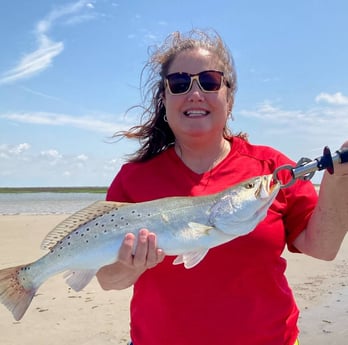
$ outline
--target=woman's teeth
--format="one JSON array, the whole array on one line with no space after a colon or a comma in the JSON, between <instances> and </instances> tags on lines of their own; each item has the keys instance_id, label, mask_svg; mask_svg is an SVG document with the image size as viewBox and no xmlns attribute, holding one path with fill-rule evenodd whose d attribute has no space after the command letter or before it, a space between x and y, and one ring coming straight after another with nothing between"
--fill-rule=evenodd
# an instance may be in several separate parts
<instances>
[{"instance_id":1,"label":"woman's teeth","mask_svg":"<svg viewBox=\"0 0 348 345\"><path fill-rule=\"evenodd\" d=\"M189 111L185 111L184 114L185 116L194 117L204 116L208 114L209 113L208 111L200 110L187 110Z\"/></svg>"}]
</instances>

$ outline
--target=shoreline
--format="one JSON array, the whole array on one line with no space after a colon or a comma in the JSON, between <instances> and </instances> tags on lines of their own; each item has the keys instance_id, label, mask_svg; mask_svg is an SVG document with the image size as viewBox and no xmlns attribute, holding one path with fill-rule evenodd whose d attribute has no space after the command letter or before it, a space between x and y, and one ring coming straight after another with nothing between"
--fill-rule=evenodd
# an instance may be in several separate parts
<instances>
[{"instance_id":1,"label":"shoreline","mask_svg":"<svg viewBox=\"0 0 348 345\"><path fill-rule=\"evenodd\" d=\"M108 187L102 186L82 186L78 187L0 187L0 193L9 194L32 193L106 193Z\"/></svg>"},{"instance_id":2,"label":"shoreline","mask_svg":"<svg viewBox=\"0 0 348 345\"><path fill-rule=\"evenodd\" d=\"M129 340L129 304L133 288L120 291L103 291L95 279L82 291L77 293L71 290L65 283L62 274L51 278L41 286L27 312L21 321L16 322L4 306L0 304L0 344L9 345L32 345L41 344L60 345L62 341L67 345L89 345L126 344ZM285 251L284 256L288 263L286 275L294 293L300 312L299 324L301 345L328 345L346 345L348 336L347 320L348 316L348 242L346 238L336 259L331 262L320 261L301 254L295 254ZM60 214L58 215L3 215L0 219L0 269L27 263L37 259L45 253L39 249L41 242L47 233L71 214Z\"/></svg>"}]
</instances>

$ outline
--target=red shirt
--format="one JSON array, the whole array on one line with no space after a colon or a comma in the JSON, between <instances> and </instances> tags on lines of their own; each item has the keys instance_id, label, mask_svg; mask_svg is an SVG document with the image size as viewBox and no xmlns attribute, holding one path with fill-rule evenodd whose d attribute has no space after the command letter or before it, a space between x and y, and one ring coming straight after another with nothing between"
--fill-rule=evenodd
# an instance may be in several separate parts
<instances>
[{"instance_id":1,"label":"red shirt","mask_svg":"<svg viewBox=\"0 0 348 345\"><path fill-rule=\"evenodd\" d=\"M287 262L280 256L287 244L290 250L297 251L292 245L293 241L305 228L317 201L317 195L311 183L299 181L291 187L281 190L265 218L252 233L210 250L202 262L192 269L185 269L183 265L171 265L175 257L167 256L164 262L145 272L134 285L134 292L131 304L131 337L135 345L199 345L226 344L249 345L293 345L298 335L297 323L298 310L284 274ZM291 160L272 148L252 145L238 138L233 138L231 151L223 161L209 172L202 174L196 174L184 165L172 147L147 162L139 163L129 163L124 165L109 188L107 200L130 202L138 202L171 196L195 196L215 193L250 177L273 173L276 167L286 164L295 164Z\"/></svg>"}]
</instances>

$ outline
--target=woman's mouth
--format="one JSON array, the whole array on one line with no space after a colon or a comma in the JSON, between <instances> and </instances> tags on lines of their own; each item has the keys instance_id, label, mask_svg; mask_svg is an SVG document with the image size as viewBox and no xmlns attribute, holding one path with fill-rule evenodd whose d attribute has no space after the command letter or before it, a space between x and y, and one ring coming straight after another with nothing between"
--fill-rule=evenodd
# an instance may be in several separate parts
<instances>
[{"instance_id":1,"label":"woman's mouth","mask_svg":"<svg viewBox=\"0 0 348 345\"><path fill-rule=\"evenodd\" d=\"M185 116L190 117L202 117L207 115L211 112L204 110L188 110L183 112Z\"/></svg>"}]
</instances>

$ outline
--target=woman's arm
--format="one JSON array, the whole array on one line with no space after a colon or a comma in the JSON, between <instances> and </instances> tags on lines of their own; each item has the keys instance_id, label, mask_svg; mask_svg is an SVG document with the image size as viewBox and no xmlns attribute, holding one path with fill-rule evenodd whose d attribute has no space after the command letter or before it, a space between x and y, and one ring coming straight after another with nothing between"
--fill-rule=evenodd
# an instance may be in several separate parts
<instances>
[{"instance_id":1,"label":"woman's arm","mask_svg":"<svg viewBox=\"0 0 348 345\"><path fill-rule=\"evenodd\" d=\"M303 253L324 260L333 260L336 256L339 250L341 244L348 230L348 163L344 164L336 164L334 168L335 170L334 175L329 175L326 171L321 183L318 202L306 229L295 239L294 243L295 247ZM348 140L342 147L348 147Z\"/></svg>"},{"instance_id":2,"label":"woman's arm","mask_svg":"<svg viewBox=\"0 0 348 345\"><path fill-rule=\"evenodd\" d=\"M137 239L132 233L126 234L123 242L119 250L117 262L107 266L102 267L97 274L97 278L102 288L106 290L121 290L133 285L140 276L146 270L155 266L159 263L162 262L165 256L163 251L157 247L157 243L155 234L150 232L146 229L140 229Z\"/></svg>"}]
</instances>

